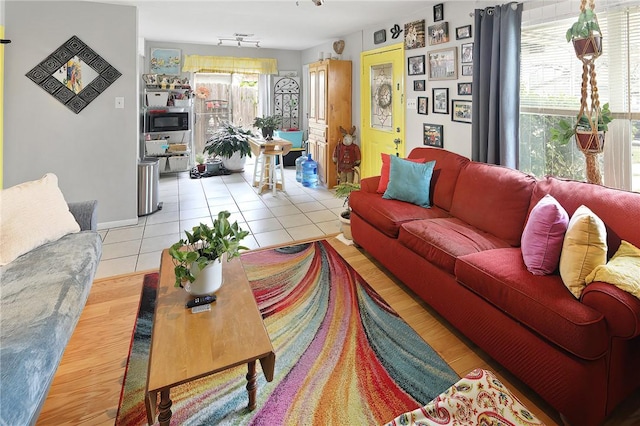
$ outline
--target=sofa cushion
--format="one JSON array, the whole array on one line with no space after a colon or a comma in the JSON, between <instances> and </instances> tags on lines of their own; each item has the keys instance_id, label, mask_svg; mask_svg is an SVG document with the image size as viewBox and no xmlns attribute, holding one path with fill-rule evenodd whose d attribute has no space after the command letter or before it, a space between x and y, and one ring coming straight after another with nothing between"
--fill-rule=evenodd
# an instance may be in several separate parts
<instances>
[{"instance_id":1,"label":"sofa cushion","mask_svg":"<svg viewBox=\"0 0 640 426\"><path fill-rule=\"evenodd\" d=\"M350 194L349 203L352 209L352 214L356 214L365 221L386 235L392 238L397 238L400 226L404 223L416 220L440 217L449 217L448 213L441 209L434 206L428 209L401 201L383 199L381 194L362 191L355 191Z\"/></svg>"},{"instance_id":2,"label":"sofa cushion","mask_svg":"<svg viewBox=\"0 0 640 426\"><path fill-rule=\"evenodd\" d=\"M0 307L2 314L2 326L0 330L0 371L2 379L2 391L0 395L0 407L12 407L0 411L0 424L15 425L35 424L40 409L44 401L61 358L86 302L101 255L101 238L95 231L84 231L70 234L32 250L0 269L2 280Z\"/></svg>"},{"instance_id":3,"label":"sofa cushion","mask_svg":"<svg viewBox=\"0 0 640 426\"><path fill-rule=\"evenodd\" d=\"M575 355L585 359L598 359L608 350L609 342L606 322L602 314L576 300L563 284L561 278L557 275L535 276L528 272L519 248L505 248L466 255L458 258L455 267L455 275L459 282L522 324Z\"/></svg>"},{"instance_id":4,"label":"sofa cushion","mask_svg":"<svg viewBox=\"0 0 640 426\"><path fill-rule=\"evenodd\" d=\"M531 195L535 184L535 178L513 169L481 163L471 162L461 170L455 188L450 213L477 228L490 233L514 246L519 246L524 224L529 208Z\"/></svg>"},{"instance_id":5,"label":"sofa cushion","mask_svg":"<svg viewBox=\"0 0 640 426\"><path fill-rule=\"evenodd\" d=\"M456 257L481 251L504 247L510 247L508 243L490 234L476 228L456 218L443 218L414 221L403 224L397 239L404 245L430 262L449 273L453 274Z\"/></svg>"},{"instance_id":6,"label":"sofa cushion","mask_svg":"<svg viewBox=\"0 0 640 426\"><path fill-rule=\"evenodd\" d=\"M381 153L382 165L381 169L380 178L378 184L377 192L383 194L387 189L390 177L390 155L385 153ZM427 162L427 158L423 158L411 159L408 158L403 160L419 163L423 163Z\"/></svg>"},{"instance_id":7,"label":"sofa cushion","mask_svg":"<svg viewBox=\"0 0 640 426\"><path fill-rule=\"evenodd\" d=\"M586 276L592 272L597 266L606 264L607 256L606 229L601 219L585 206L580 206L571 217L563 244L559 268L561 277L564 283L576 298L580 297L586 285Z\"/></svg>"},{"instance_id":8,"label":"sofa cushion","mask_svg":"<svg viewBox=\"0 0 640 426\"><path fill-rule=\"evenodd\" d=\"M383 199L394 199L411 203L426 208L430 207L430 186L431 178L435 162L432 161L422 164L404 160L394 156L390 160L390 176L389 183L386 190L383 195Z\"/></svg>"},{"instance_id":9,"label":"sofa cushion","mask_svg":"<svg viewBox=\"0 0 640 426\"><path fill-rule=\"evenodd\" d=\"M422 158L436 162L431 181L431 188L432 206L437 206L447 211L450 211L455 186L461 169L467 165L471 160L458 154L437 148L425 147L419 147L412 150L407 158L412 159Z\"/></svg>"},{"instance_id":10,"label":"sofa cushion","mask_svg":"<svg viewBox=\"0 0 640 426\"><path fill-rule=\"evenodd\" d=\"M555 272L558 266L565 233L569 222L569 216L562 206L551 195L545 195L531 211L524 229L521 241L521 246L524 262L528 270L535 275L546 275Z\"/></svg>"},{"instance_id":11,"label":"sofa cushion","mask_svg":"<svg viewBox=\"0 0 640 426\"><path fill-rule=\"evenodd\" d=\"M640 299L640 249L623 240L618 250L606 265L597 266L585 279L587 285L595 281L610 283Z\"/></svg>"},{"instance_id":12,"label":"sofa cushion","mask_svg":"<svg viewBox=\"0 0 640 426\"><path fill-rule=\"evenodd\" d=\"M58 180L56 175L49 173L40 179L20 184L0 191L0 244L0 266L8 264L19 256L49 241L54 241L67 234L80 231L80 228L70 211L62 193L58 187Z\"/></svg>"}]
</instances>

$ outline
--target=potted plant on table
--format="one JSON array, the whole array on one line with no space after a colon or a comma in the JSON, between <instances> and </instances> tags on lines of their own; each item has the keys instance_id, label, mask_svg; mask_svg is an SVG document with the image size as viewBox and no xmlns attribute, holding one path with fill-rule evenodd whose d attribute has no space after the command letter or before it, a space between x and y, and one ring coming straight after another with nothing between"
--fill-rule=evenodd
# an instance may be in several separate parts
<instances>
[{"instance_id":1,"label":"potted plant on table","mask_svg":"<svg viewBox=\"0 0 640 426\"><path fill-rule=\"evenodd\" d=\"M566 31L566 38L567 42L573 42L574 48L577 55L581 60L584 55L594 55L594 57L600 56L602 49L602 36L595 12L592 9L586 8L579 14L577 21Z\"/></svg>"},{"instance_id":2,"label":"potted plant on table","mask_svg":"<svg viewBox=\"0 0 640 426\"><path fill-rule=\"evenodd\" d=\"M203 152L220 157L225 168L231 171L242 171L246 162L246 158L251 156L251 149L249 139L253 134L250 130L246 130L240 127L227 123L220 128L209 138L205 144Z\"/></svg>"},{"instance_id":3,"label":"potted plant on table","mask_svg":"<svg viewBox=\"0 0 640 426\"><path fill-rule=\"evenodd\" d=\"M229 223L230 212L221 210L211 226L201 223L197 226L193 227L191 232L185 231L186 238L181 239L170 247L169 253L175 265L174 272L176 277L175 286L180 287L184 286L189 293L195 296L202 296L212 294L219 289L222 284L222 257L226 254L227 262L239 255L239 251L249 249L239 243L250 233L240 228L237 222Z\"/></svg>"},{"instance_id":4,"label":"potted plant on table","mask_svg":"<svg viewBox=\"0 0 640 426\"><path fill-rule=\"evenodd\" d=\"M254 121L253 126L262 130L262 134L265 139L270 140L273 138L273 132L278 129L282 121L282 116L276 115L261 117L256 117Z\"/></svg>"},{"instance_id":5,"label":"potted plant on table","mask_svg":"<svg viewBox=\"0 0 640 426\"><path fill-rule=\"evenodd\" d=\"M566 145L574 135L579 148L584 152L598 153L602 151L604 144L605 134L608 130L608 124L613 120L609 106L609 103L605 103L599 111L599 113L592 114L591 121L586 114L582 114L578 119L574 126L567 120L560 120L557 127L550 130L551 136L551 140L561 145ZM597 132L593 131L592 124L597 127Z\"/></svg>"},{"instance_id":6,"label":"potted plant on table","mask_svg":"<svg viewBox=\"0 0 640 426\"><path fill-rule=\"evenodd\" d=\"M350 216L351 210L349 204L349 197L352 191L360 190L361 186L359 183L344 182L339 184L334 187L335 191L335 196L338 198L344 198L344 202L343 205L346 209L340 213L341 231L346 239L352 240L352 236L350 226Z\"/></svg>"}]
</instances>

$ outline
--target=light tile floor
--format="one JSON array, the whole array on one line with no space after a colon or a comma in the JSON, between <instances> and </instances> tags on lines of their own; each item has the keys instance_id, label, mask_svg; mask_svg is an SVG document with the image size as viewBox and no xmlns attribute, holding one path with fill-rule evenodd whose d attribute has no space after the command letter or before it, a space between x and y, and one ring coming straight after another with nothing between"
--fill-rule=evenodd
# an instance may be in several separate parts
<instances>
[{"instance_id":1,"label":"light tile floor","mask_svg":"<svg viewBox=\"0 0 640 426\"><path fill-rule=\"evenodd\" d=\"M98 278L159 268L161 251L176 242L184 235L184 231L202 222L212 224L219 211L228 210L231 214L230 220L238 222L242 229L250 231L250 235L243 240L244 245L251 248L261 247L338 233L340 225L338 217L343 208L343 200L336 198L333 192L323 187L307 188L295 181L295 168L285 168L285 192L280 191L274 196L271 191L264 191L260 196L252 185L253 164L248 162L243 173L197 179L191 179L188 172L176 174L161 175L159 183L159 199L163 204L162 210L138 219L137 225L103 230L99 231L103 241L103 254L96 274Z\"/></svg>"}]
</instances>

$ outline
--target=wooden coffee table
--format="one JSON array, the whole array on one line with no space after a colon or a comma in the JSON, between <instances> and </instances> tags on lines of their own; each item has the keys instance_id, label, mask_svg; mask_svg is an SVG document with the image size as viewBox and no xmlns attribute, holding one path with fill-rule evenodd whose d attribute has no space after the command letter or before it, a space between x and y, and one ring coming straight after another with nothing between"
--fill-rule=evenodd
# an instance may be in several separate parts
<instances>
[{"instance_id":1,"label":"wooden coffee table","mask_svg":"<svg viewBox=\"0 0 640 426\"><path fill-rule=\"evenodd\" d=\"M211 311L194 314L184 304L192 298L184 289L175 287L174 263L165 249L162 256L152 335L145 400L148 422L154 424L158 392L160 396L158 420L161 426L170 425L171 409L170 388L243 364L248 364L247 385L249 410L253 410L256 405L256 360L260 361L266 380L272 382L275 365L275 353L241 263L237 257L230 262L223 261L223 285L217 293L217 301L211 305Z\"/></svg>"}]
</instances>

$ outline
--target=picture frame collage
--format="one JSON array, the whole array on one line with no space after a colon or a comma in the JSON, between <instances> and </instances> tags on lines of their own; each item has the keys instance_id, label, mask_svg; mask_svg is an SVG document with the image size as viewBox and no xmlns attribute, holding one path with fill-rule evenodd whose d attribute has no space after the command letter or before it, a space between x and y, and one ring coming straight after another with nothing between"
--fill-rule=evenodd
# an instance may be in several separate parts
<instances>
[{"instance_id":1,"label":"picture frame collage","mask_svg":"<svg viewBox=\"0 0 640 426\"><path fill-rule=\"evenodd\" d=\"M474 47L473 34L471 24L455 27L455 33L450 35L449 22L445 21L444 3L433 5L433 22L429 26L426 19L412 21L404 25L404 46L406 50L433 47L424 53L407 56L407 76L416 77L413 81L413 90L416 94L416 114L421 115L436 114L449 115L452 122L471 123L472 104L471 100L473 84L465 78L473 76L473 55ZM428 146L443 147L443 124L423 123L423 143ZM450 99L450 88L457 95L461 99ZM431 87L431 100L425 95L428 89L427 82ZM461 44L451 45L444 45L453 41L454 34L455 38ZM452 88L452 80L458 80ZM439 86L438 82L446 83Z\"/></svg>"}]
</instances>

